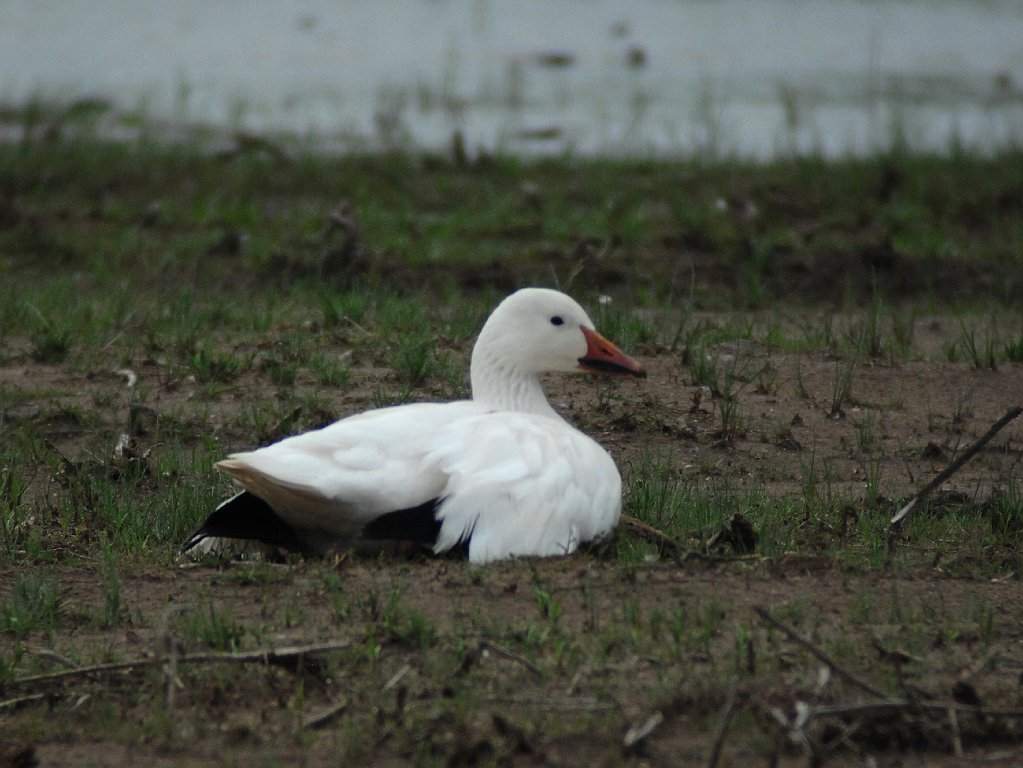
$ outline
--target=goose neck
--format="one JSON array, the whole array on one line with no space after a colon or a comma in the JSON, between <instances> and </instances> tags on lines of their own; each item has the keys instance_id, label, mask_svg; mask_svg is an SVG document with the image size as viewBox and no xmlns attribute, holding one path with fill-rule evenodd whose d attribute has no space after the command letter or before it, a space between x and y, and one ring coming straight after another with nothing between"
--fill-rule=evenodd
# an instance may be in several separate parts
<instances>
[{"instance_id":1,"label":"goose neck","mask_svg":"<svg viewBox=\"0 0 1023 768\"><path fill-rule=\"evenodd\" d=\"M560 418L549 404L538 377L535 373L523 370L511 362L501 360L477 349L473 356L471 368L471 381L473 400L484 404L497 410L506 410L529 413Z\"/></svg>"}]
</instances>

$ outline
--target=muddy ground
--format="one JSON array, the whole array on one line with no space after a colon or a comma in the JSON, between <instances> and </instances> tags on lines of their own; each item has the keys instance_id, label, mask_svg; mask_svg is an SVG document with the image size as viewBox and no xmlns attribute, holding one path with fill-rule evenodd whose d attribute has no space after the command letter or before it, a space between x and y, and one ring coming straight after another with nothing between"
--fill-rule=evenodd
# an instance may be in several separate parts
<instances>
[{"instance_id":1,"label":"muddy ground","mask_svg":"<svg viewBox=\"0 0 1023 768\"><path fill-rule=\"evenodd\" d=\"M847 526L883 526L887 517L1022 397L1023 369L1018 363L978 369L943 353L963 333L958 320L917 319L913 354L857 357L833 351L790 353L753 342L727 343L710 350L721 367L736 359L734 430L721 419L720 394L693 381L692 351L651 344L636 351L651 370L647 381L612 384L583 378L551 378L548 389L557 408L608 447L629 479L653 454L668 462L679 482L796 500L782 550L670 552L625 567L607 547L561 560L472 568L460 561L394 556L276 564L132 563L119 569L125 621L105 629L95 618L106 597L99 564L57 565L61 614L56 629L3 640L20 676L97 663L193 653L216 644L178 615L224 616L240 649L340 643L346 647L289 664L200 664L112 671L0 686L0 764L57 766L366 764L525 765L710 765L718 743L720 765L1019 765L1023 759L1018 711L1023 708L1023 596L1019 551L969 539L908 542L879 532L881 559L842 550ZM982 520L985 500L1006 490L1018 474L1023 424L1010 425L935 494L938 502L919 514L941 516L968 508ZM7 387L78 392L62 404L109 402L110 421L122 419L127 401L121 377L69 371L20 358L0 371ZM203 404L229 446L231 413L266 383L249 375L229 392ZM341 414L368 407L387 370L356 366L335 411ZM194 394L186 387L164 388L156 365L138 369L153 384L152 415L188 412ZM801 520L800 500L825 488L847 507L840 525ZM852 681L754 612L754 605L768 609L844 667ZM901 701L887 710L806 716L807 707L847 707L881 699ZM76 456L82 435L54 424L55 450ZM835 403L835 385L844 370L853 372L850 393ZM6 419L30 418L38 402L12 407ZM0 579L7 585L27 566L5 564ZM969 711L977 703L999 714Z\"/></svg>"},{"instance_id":2,"label":"muddy ground","mask_svg":"<svg viewBox=\"0 0 1023 768\"><path fill-rule=\"evenodd\" d=\"M29 740L41 765L372 764L439 763L453 765L704 765L712 747L734 678L741 707L724 742L721 765L805 765L810 761L799 744L789 742L770 713L793 719L797 700L813 705L844 704L870 698L842 680L821 681L821 664L757 620L750 607L796 605L815 617L818 643L848 631L850 642L897 646L901 629L887 610L894 596L914 614L923 606L939 604L951 614L989 601L996 605L990 645L975 634L948 641L940 620L917 622L914 631L928 635L928 650L905 665L905 688L946 701L961 677L988 707L1019 708L1022 665L1018 620L1023 604L1018 581L964 581L934 573L905 578L843 573L826 563L784 559L767 568L650 566L624 577L620 569L581 557L554 563L501 565L471 574L462 566L438 562L346 564L339 569L346 593L385 595L398 588L404 604L436 621L436 639L426 648L407 636L382 637L378 656L367 659L365 626L372 610L363 604L348 620L340 619L322 585L321 566L304 564L248 579L235 570L155 568L135 573L126 592L131 607L148 620L113 632L68 628L56 648L100 648L112 658L142 658L160 649L159 620L169 606L188 604L207 591L231 607L236 620L268 627L264 644L282 647L322 642L350 642L325 670L227 666L216 674L182 664L169 722L159 716L168 696L165 678L156 672L100 675L55 686L29 686L18 693L47 690L49 716L62 722L47 739ZM637 596L645 618L656 608L701 613L713 602L723 614L708 644L668 653L618 637L599 650L580 640L561 658L518 637L540 622L534 590L537 578L560 605L558 635L605 636ZM892 715L890 721L868 721L820 758L831 765L960 765L944 712L934 716ZM1001 723L978 725L962 714L963 752L988 764L1019 765L1018 731ZM70 616L97 600L94 571L78 568L61 577ZM886 607L882 622L851 627L850 605L872 594ZM850 671L875 686L899 667L872 648L870 664ZM628 733L659 714L663 720L633 748L623 746ZM342 701L348 704L336 717L315 728L298 727ZM6 729L6 738L26 745L25 735L43 727L30 718L16 731ZM98 726L86 712L98 698L113 709ZM834 742L839 735L834 721L825 735L818 724L806 728L810 738ZM300 603L297 623L282 622L280 602ZM736 626L748 632L748 644L738 659L733 645Z\"/></svg>"},{"instance_id":3,"label":"muddy ground","mask_svg":"<svg viewBox=\"0 0 1023 768\"><path fill-rule=\"evenodd\" d=\"M111 143L62 135L60 114L28 113L24 141L0 151L0 766L558 765L1023 766L1023 511L1019 483L1023 419L1008 424L895 532L887 524L894 511L1023 399L1020 239L1023 164L1017 152L994 158L888 156L833 164L799 158L755 167L739 162L522 161L510 158L310 157L239 136L232 149ZM413 399L449 398L463 390L471 335L497 295L525 284L561 284L625 332L642 304L653 327L622 342L650 368L644 382L551 377L548 389L555 407L612 452L626 481L626 510L648 525L622 524L615 540L563 559L479 567L407 553L277 562L178 562L175 547L231 487L209 469L216 459L411 393ZM424 373L399 355L422 347L448 357ZM136 441L113 457L122 432Z\"/></svg>"}]
</instances>

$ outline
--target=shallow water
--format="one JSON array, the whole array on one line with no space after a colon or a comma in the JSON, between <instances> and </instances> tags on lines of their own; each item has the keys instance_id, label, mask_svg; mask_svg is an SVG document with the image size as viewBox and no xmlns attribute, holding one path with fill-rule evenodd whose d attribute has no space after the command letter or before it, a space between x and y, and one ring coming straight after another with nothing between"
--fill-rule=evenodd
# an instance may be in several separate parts
<instances>
[{"instance_id":1,"label":"shallow water","mask_svg":"<svg viewBox=\"0 0 1023 768\"><path fill-rule=\"evenodd\" d=\"M994 0L665 0L627 3L604 0L305 0L301 2L251 2L247 0L95 0L91 2L8 0L0 5L0 102L17 105L33 99L104 98L149 120L312 135L339 148L414 144L430 148L447 147L458 130L470 151L686 154L697 152L762 157L791 152L819 152L829 156L868 152L901 141L916 149L946 150L956 144L984 151L1023 141L1023 3Z\"/></svg>"}]
</instances>

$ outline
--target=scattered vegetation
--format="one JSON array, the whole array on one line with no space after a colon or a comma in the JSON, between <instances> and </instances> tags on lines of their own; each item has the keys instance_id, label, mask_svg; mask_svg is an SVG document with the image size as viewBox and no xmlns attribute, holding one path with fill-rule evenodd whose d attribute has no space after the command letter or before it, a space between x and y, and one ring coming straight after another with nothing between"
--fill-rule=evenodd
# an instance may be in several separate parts
<instances>
[{"instance_id":1,"label":"scattered vegetation","mask_svg":"<svg viewBox=\"0 0 1023 768\"><path fill-rule=\"evenodd\" d=\"M961 713L956 732L918 707L885 720L830 714L826 707L866 694L813 654L817 649L891 701L965 701L959 669L986 706L1015 707L1017 609L1023 512L1015 437L995 442L896 532L886 524L897 504L964 449L1018 393L1023 265L1018 260L1022 159L886 155L832 163L810 157L769 163L482 158L470 163L401 154L335 157L262 151L247 142L217 154L200 146L122 145L57 133L50 139L0 146L0 618L0 706L34 739L74 744L79 728L106 740L214 760L225 748L286 762L364 762L379 750L416 764L502 764L559 754L706 764L717 726L729 722L740 760L807 749L821 765L839 750L940 749L1021 741L1015 721ZM474 568L457 561L358 557L178 570L176 547L231 487L211 466L226 453L275 440L376 404L465 396L470 341L496 299L522 284L560 285L580 298L604 333L651 364L649 382L550 383L556 407L611 449L624 472L626 522L614 538L568 560ZM47 701L22 700L17 678L144 658L162 661L37 684ZM260 649L318 642L340 641L330 652L260 657ZM257 660L226 674L217 653L254 653ZM810 708L803 726L786 717L798 700ZM767 618L749 609L750 599L768 605Z\"/></svg>"},{"instance_id":2,"label":"scattered vegetation","mask_svg":"<svg viewBox=\"0 0 1023 768\"><path fill-rule=\"evenodd\" d=\"M27 572L14 578L4 602L0 604L0 629L10 633L16 638L23 639L33 632L52 633L57 627L60 611L60 600L55 580L41 573L35 572Z\"/></svg>"}]
</instances>

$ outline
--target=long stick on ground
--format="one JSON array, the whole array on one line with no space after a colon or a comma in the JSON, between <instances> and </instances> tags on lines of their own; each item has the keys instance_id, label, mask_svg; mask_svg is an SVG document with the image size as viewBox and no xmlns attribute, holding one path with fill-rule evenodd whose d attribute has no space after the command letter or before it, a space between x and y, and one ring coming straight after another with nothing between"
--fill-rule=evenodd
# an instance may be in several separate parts
<instances>
[{"instance_id":1,"label":"long stick on ground","mask_svg":"<svg viewBox=\"0 0 1023 768\"><path fill-rule=\"evenodd\" d=\"M862 690L880 699L887 699L886 695L879 690L860 680L845 669L832 659L822 650L810 641L803 637L799 633L771 615L766 609L760 606L755 605L750 608L763 620L780 631L794 641L801 645L813 655L838 675Z\"/></svg>"},{"instance_id":2,"label":"long stick on ground","mask_svg":"<svg viewBox=\"0 0 1023 768\"><path fill-rule=\"evenodd\" d=\"M968 448L944 470L922 489L915 494L907 504L894 515L890 522L891 526L897 525L912 511L914 507L936 488L955 473L1001 430L1023 412L1023 407L1013 406L980 438Z\"/></svg>"},{"instance_id":3,"label":"long stick on ground","mask_svg":"<svg viewBox=\"0 0 1023 768\"><path fill-rule=\"evenodd\" d=\"M352 644L348 641L300 646L289 646L245 652L203 652L179 655L176 660L177 666L188 664L231 663L274 663L307 655L346 649ZM168 656L154 656L123 662L101 664L24 677L16 679L5 685L12 686L24 686L104 673L125 671L137 668L159 666L168 662Z\"/></svg>"},{"instance_id":4,"label":"long stick on ground","mask_svg":"<svg viewBox=\"0 0 1023 768\"><path fill-rule=\"evenodd\" d=\"M736 702L737 683L734 680L728 695L720 724L709 756L707 762L707 768L717 768L719 764L721 754L731 721L735 712Z\"/></svg>"},{"instance_id":5,"label":"long stick on ground","mask_svg":"<svg viewBox=\"0 0 1023 768\"><path fill-rule=\"evenodd\" d=\"M31 694L1 701L0 702L0 710L19 707L24 704L41 700L45 698L45 694Z\"/></svg>"},{"instance_id":6,"label":"long stick on ground","mask_svg":"<svg viewBox=\"0 0 1023 768\"><path fill-rule=\"evenodd\" d=\"M926 712L938 715L947 715L949 702L935 700L922 700L910 701L903 699L888 699L873 701L862 701L842 704L811 705L807 711L809 717L845 717L850 716L885 717L897 712ZM1019 709L986 707L982 706L955 704L957 714L970 714L1018 720L1023 719L1023 710Z\"/></svg>"}]
</instances>

